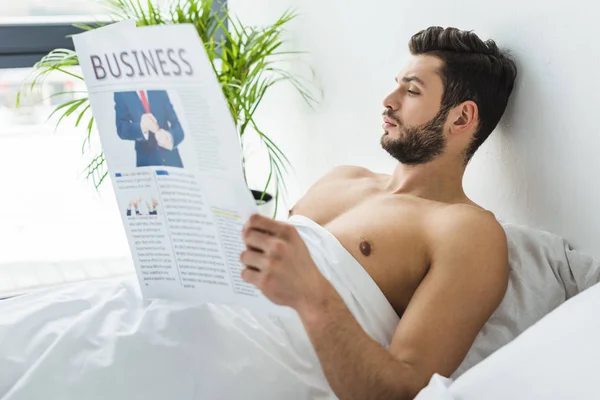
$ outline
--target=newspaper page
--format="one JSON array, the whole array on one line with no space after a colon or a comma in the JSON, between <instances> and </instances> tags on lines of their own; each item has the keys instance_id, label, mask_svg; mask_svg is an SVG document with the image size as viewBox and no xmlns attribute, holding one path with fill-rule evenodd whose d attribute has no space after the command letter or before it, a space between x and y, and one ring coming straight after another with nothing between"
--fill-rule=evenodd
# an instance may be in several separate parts
<instances>
[{"instance_id":1,"label":"newspaper page","mask_svg":"<svg viewBox=\"0 0 600 400\"><path fill-rule=\"evenodd\" d=\"M259 290L241 279L242 266L239 257L244 248L240 231L250 215L258 211L243 176L239 138L227 104L203 45L194 27L188 24L142 27L135 27L126 21L74 36L74 42L88 90L91 109L97 125L104 154L144 298L154 298L239 305L275 311L278 307L265 298Z\"/></svg>"}]
</instances>

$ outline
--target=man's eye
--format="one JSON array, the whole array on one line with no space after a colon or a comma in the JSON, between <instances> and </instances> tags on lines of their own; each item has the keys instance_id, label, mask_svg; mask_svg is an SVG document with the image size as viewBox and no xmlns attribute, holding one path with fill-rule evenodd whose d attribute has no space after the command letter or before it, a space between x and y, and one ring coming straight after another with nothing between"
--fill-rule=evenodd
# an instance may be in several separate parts
<instances>
[{"instance_id":1,"label":"man's eye","mask_svg":"<svg viewBox=\"0 0 600 400\"><path fill-rule=\"evenodd\" d=\"M417 92L412 90L407 90L407 94L408 93L411 95L416 96L414 95L418 95L421 94Z\"/></svg>"}]
</instances>

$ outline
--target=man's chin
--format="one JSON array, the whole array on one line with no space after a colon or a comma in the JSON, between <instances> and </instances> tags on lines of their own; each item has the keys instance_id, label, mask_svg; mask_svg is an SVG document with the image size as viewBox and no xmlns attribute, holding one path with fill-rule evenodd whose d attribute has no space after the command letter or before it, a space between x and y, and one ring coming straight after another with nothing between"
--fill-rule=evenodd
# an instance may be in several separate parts
<instances>
[{"instance_id":1,"label":"man's chin","mask_svg":"<svg viewBox=\"0 0 600 400\"><path fill-rule=\"evenodd\" d=\"M382 145L386 144L392 144L400 140L401 140L394 132L386 131L384 131L382 135L380 140Z\"/></svg>"},{"instance_id":2,"label":"man's chin","mask_svg":"<svg viewBox=\"0 0 600 400\"><path fill-rule=\"evenodd\" d=\"M390 132L384 132L380 140L380 144L383 149L389 153L391 148L395 147L394 146L395 139L388 133Z\"/></svg>"},{"instance_id":3,"label":"man's chin","mask_svg":"<svg viewBox=\"0 0 600 400\"><path fill-rule=\"evenodd\" d=\"M398 135L394 132L390 132L389 130L384 130L382 136L382 138L386 138L390 140L395 140L395 137L396 139Z\"/></svg>"},{"instance_id":4,"label":"man's chin","mask_svg":"<svg viewBox=\"0 0 600 400\"><path fill-rule=\"evenodd\" d=\"M392 138L400 138L404 136L404 130L402 130L398 127L392 127L388 128L384 128L383 131L383 135Z\"/></svg>"},{"instance_id":5,"label":"man's chin","mask_svg":"<svg viewBox=\"0 0 600 400\"><path fill-rule=\"evenodd\" d=\"M381 137L380 140L381 147L385 149L386 148L386 144L389 139L389 134L386 132L384 132Z\"/></svg>"}]
</instances>

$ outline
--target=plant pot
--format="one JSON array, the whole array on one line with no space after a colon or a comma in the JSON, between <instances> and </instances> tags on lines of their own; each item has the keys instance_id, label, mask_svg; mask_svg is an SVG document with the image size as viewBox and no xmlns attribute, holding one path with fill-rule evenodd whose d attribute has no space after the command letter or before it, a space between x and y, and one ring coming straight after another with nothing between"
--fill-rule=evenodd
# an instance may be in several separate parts
<instances>
[{"instance_id":1,"label":"plant pot","mask_svg":"<svg viewBox=\"0 0 600 400\"><path fill-rule=\"evenodd\" d=\"M267 192L263 194L262 190L251 190L252 194L257 205L259 214L269 217L273 217L274 212L275 208L275 201L272 195Z\"/></svg>"}]
</instances>

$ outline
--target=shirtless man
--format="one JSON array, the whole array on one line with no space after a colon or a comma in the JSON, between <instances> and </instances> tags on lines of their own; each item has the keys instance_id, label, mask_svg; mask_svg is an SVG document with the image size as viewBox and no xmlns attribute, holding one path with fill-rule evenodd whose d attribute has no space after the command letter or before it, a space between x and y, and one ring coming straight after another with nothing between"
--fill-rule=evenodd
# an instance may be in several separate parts
<instances>
[{"instance_id":1,"label":"shirtless man","mask_svg":"<svg viewBox=\"0 0 600 400\"><path fill-rule=\"evenodd\" d=\"M311 219L331 232L368 272L401 318L388 352L364 332L333 287L317 268L297 231L289 224L256 215L252 216L244 228L243 238L247 248L241 255L244 280L255 285L273 302L296 310L311 340L330 385L340 399L413 399L435 373L449 377L463 360L481 328L499 305L506 291L508 279L507 240L503 229L492 213L472 202L464 193L462 179L468 161L496 126L505 110L516 76L516 65L491 41L483 42L472 32L432 27L413 35L409 43L411 57L406 67L396 78L397 86L384 100L382 147L399 162L391 175L377 174L360 167L338 167L320 179L293 208L293 212Z\"/></svg>"}]
</instances>

